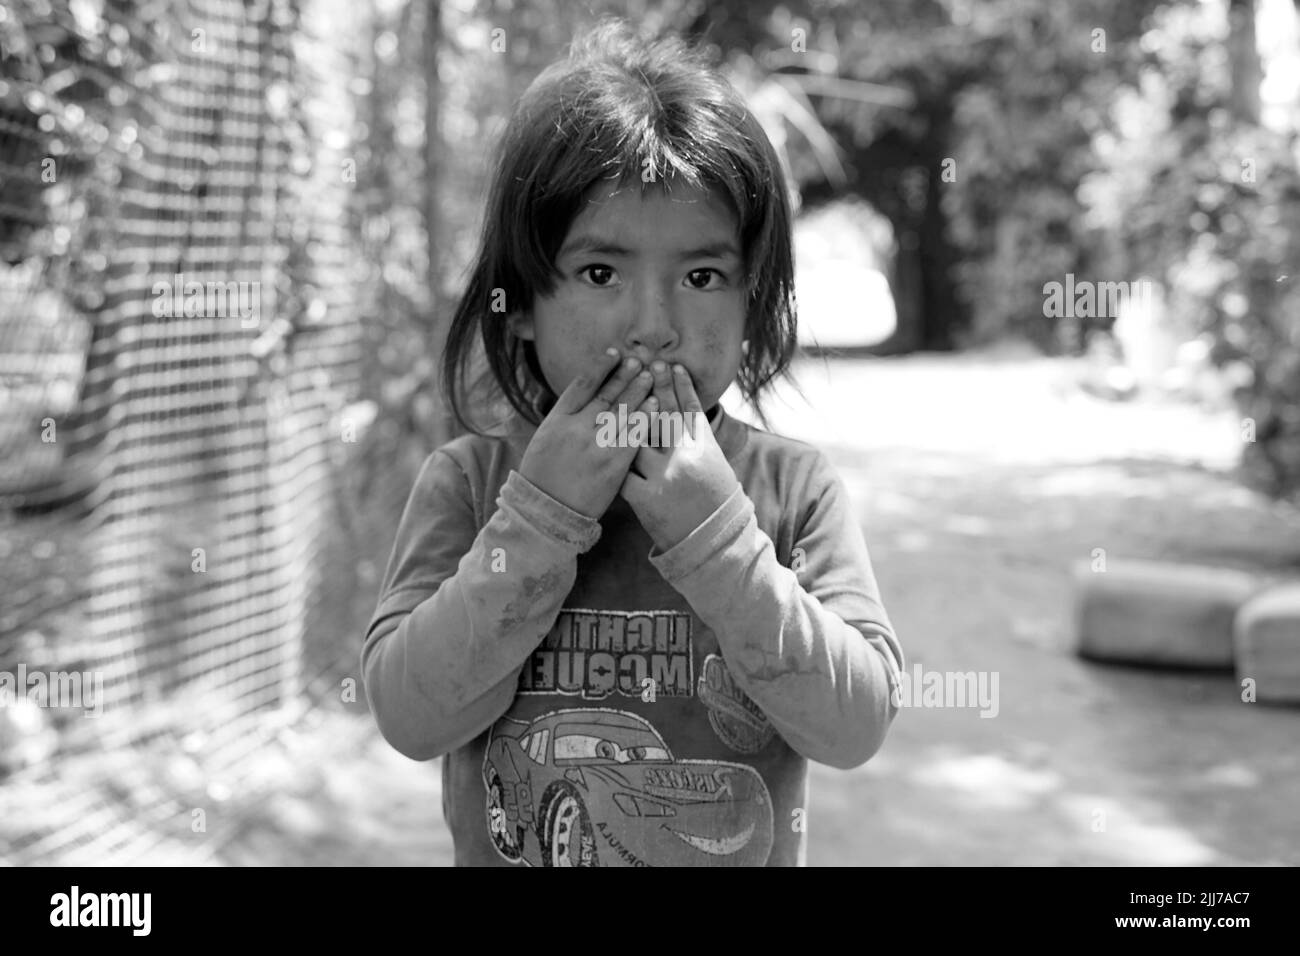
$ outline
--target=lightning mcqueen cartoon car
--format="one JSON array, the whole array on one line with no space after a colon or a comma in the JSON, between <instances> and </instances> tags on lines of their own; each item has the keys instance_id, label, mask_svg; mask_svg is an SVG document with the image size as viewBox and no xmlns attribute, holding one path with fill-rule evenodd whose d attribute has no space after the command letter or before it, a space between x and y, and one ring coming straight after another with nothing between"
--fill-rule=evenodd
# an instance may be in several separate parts
<instances>
[{"instance_id":1,"label":"lightning mcqueen cartoon car","mask_svg":"<svg viewBox=\"0 0 1300 956\"><path fill-rule=\"evenodd\" d=\"M503 717L490 736L483 767L489 831L496 850L508 861L547 866L763 865L771 851L773 811L764 781L752 768L720 760L675 760L658 732L640 715L590 707L556 711L528 722Z\"/></svg>"}]
</instances>

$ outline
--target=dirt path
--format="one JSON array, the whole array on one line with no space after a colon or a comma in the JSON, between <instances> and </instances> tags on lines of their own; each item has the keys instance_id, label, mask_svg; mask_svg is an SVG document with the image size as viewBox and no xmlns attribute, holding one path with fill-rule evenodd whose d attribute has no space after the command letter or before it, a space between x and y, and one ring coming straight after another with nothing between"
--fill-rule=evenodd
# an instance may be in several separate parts
<instances>
[{"instance_id":1,"label":"dirt path","mask_svg":"<svg viewBox=\"0 0 1300 956\"><path fill-rule=\"evenodd\" d=\"M858 501L884 596L914 668L999 673L997 716L981 717L978 710L909 708L901 713L882 752L865 767L849 773L814 768L809 860L822 863L957 864L1300 864L1300 711L1242 703L1235 675L1181 675L1092 665L1072 655L1073 566L1103 547L1109 560L1162 558L1300 575L1300 513L1247 492L1214 468L1231 460L1237 427L1232 414L1209 415L1171 404L1109 405L1071 392L1069 364L989 365L976 360L920 360L838 367L833 386L818 393L819 407L891 408L888 427L841 430L833 453Z\"/></svg>"},{"instance_id":2,"label":"dirt path","mask_svg":"<svg viewBox=\"0 0 1300 956\"><path fill-rule=\"evenodd\" d=\"M1300 521L1255 502L1234 503L1234 488L1208 474L1128 465L967 471L957 483L946 473L888 472L868 465L861 470L871 484L890 489L865 508L880 583L913 669L997 672L998 712L909 708L901 714L882 753L863 769L846 774L816 767L809 856L823 862L1177 864L1300 862L1300 820L1294 799L1300 791L1300 712L1242 703L1234 675L1180 675L1096 666L1072 656L1072 565L1102 546L1110 557L1215 558L1239 565L1273 565L1300 542Z\"/></svg>"}]
</instances>

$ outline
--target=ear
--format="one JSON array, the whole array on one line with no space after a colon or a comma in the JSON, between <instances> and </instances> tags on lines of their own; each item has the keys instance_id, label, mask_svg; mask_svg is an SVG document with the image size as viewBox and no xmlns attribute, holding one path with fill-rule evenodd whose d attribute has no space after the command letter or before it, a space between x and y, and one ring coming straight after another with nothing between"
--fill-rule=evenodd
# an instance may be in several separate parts
<instances>
[{"instance_id":1,"label":"ear","mask_svg":"<svg viewBox=\"0 0 1300 956\"><path fill-rule=\"evenodd\" d=\"M534 322L531 312L514 312L507 317L507 324L510 331L515 337L526 340L535 340Z\"/></svg>"}]
</instances>

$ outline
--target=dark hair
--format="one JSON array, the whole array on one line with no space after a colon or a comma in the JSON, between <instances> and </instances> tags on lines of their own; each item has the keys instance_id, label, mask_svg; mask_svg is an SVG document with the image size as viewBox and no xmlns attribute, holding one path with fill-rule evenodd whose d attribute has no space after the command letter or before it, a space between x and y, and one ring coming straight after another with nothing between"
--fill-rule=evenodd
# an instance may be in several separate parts
<instances>
[{"instance_id":1,"label":"dark hair","mask_svg":"<svg viewBox=\"0 0 1300 956\"><path fill-rule=\"evenodd\" d=\"M520 97L503 136L475 264L448 331L443 358L443 387L456 421L471 431L479 431L466 416L464 388L477 328L491 378L509 404L530 423L539 424L545 400L554 398L542 375L532 342L517 338L507 326L506 315L531 308L535 296L551 294L559 277L555 257L589 189L601 180L640 181L648 160L662 181L679 178L691 187L717 190L729 201L737 218L746 274L748 348L737 377L742 391L763 418L758 396L775 377L786 374L797 343L791 239L791 207L778 157L763 129L732 85L714 69L704 52L674 36L642 41L622 20L605 20L573 41L568 57L546 68Z\"/></svg>"}]
</instances>

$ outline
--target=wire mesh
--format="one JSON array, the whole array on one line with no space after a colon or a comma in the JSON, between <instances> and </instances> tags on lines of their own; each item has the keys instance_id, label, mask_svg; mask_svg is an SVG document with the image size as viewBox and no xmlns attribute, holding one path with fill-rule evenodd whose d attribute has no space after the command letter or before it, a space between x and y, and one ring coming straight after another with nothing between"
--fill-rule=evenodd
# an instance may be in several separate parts
<instances>
[{"instance_id":1,"label":"wire mesh","mask_svg":"<svg viewBox=\"0 0 1300 956\"><path fill-rule=\"evenodd\" d=\"M0 673L82 674L82 707L0 708L0 805L0 858L12 863L205 862L236 822L219 809L256 782L247 756L303 716L309 696L303 644L318 625L327 568L344 546L335 516L338 472L349 451L342 411L357 397L360 339L347 227L348 181L340 173L350 107L344 45L331 39L348 28L346 5L331 1L28 2L0 6L0 434ZM90 686L98 687L95 718L86 716Z\"/></svg>"}]
</instances>

